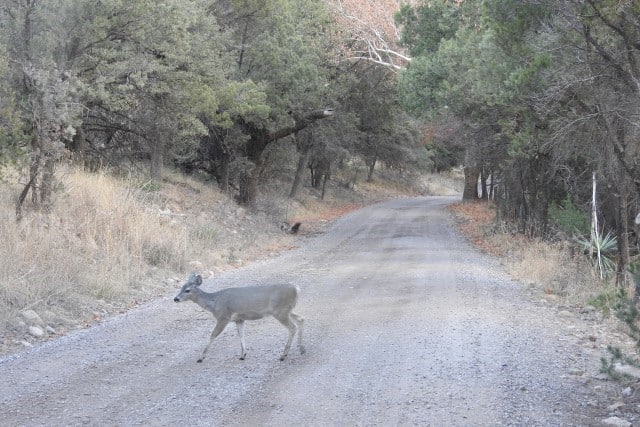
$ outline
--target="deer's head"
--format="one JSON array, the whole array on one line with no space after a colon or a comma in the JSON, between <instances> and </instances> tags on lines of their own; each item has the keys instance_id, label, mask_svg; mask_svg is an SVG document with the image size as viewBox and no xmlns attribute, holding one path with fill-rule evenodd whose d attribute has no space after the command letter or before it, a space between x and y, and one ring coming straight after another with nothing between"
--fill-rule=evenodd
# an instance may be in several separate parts
<instances>
[{"instance_id":1,"label":"deer's head","mask_svg":"<svg viewBox=\"0 0 640 427\"><path fill-rule=\"evenodd\" d=\"M194 274L196 273L191 273L186 283L182 287L178 295L174 298L174 302L179 302L193 299L194 290L199 287L202 283L202 277L199 275Z\"/></svg>"}]
</instances>

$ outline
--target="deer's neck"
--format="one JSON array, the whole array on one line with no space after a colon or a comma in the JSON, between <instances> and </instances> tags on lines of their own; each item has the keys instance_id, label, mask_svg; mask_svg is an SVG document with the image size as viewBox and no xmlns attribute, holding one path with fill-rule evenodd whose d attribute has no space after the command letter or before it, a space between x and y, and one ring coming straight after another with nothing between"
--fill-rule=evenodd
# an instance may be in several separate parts
<instances>
[{"instance_id":1,"label":"deer's neck","mask_svg":"<svg viewBox=\"0 0 640 427\"><path fill-rule=\"evenodd\" d=\"M205 309L210 309L213 305L215 301L216 297L216 293L210 293L203 291L199 288L195 288L193 292L194 292L194 296L193 301L200 306Z\"/></svg>"}]
</instances>

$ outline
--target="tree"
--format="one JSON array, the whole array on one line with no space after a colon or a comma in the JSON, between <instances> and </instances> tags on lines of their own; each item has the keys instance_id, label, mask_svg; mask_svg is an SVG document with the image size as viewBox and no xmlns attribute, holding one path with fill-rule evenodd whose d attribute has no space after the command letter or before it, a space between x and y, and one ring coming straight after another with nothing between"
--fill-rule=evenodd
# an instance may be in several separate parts
<instances>
[{"instance_id":1,"label":"tree","mask_svg":"<svg viewBox=\"0 0 640 427\"><path fill-rule=\"evenodd\" d=\"M165 155L188 156L196 136L207 131L197 117L198 107L215 105L218 88L224 88L226 67L221 57L222 41L215 19L208 11L208 1L183 2L175 0L156 1L138 0L134 2L112 0L95 4L78 2L69 17L78 24L68 26L76 30L67 38L72 41L67 45L65 54L83 83L83 101L88 109L83 125L84 134L95 153L125 153L130 156L150 158L151 176L156 179L160 177Z\"/></svg>"},{"instance_id":2,"label":"tree","mask_svg":"<svg viewBox=\"0 0 640 427\"><path fill-rule=\"evenodd\" d=\"M47 207L51 200L55 163L64 155L64 141L70 139L75 132L74 126L79 110L74 93L76 79L56 62L55 47L51 39L51 28L55 26L55 18L50 26L49 19L56 16L58 3L35 0L12 0L5 3L0 10L0 19L4 44L11 47L8 52L10 66L6 78L10 85L16 88L16 97L21 101L16 107L25 137L29 139L29 176L26 184L17 201L16 210L19 219L23 204L30 190L35 205Z\"/></svg>"},{"instance_id":3,"label":"tree","mask_svg":"<svg viewBox=\"0 0 640 427\"><path fill-rule=\"evenodd\" d=\"M367 180L371 181L376 165L380 162L399 168L404 164L409 164L411 160L415 158L414 150L417 139L417 126L408 119L399 104L396 87L396 74L385 67L373 65L365 60L353 68L357 71L358 78L349 92L349 99L342 105L346 110L354 114L358 119L357 125L359 132L351 151L361 157L368 169Z\"/></svg>"},{"instance_id":4,"label":"tree","mask_svg":"<svg viewBox=\"0 0 640 427\"><path fill-rule=\"evenodd\" d=\"M334 18L340 28L341 42L339 48L342 56L351 61L358 61L363 60L397 71L403 69L411 59L399 42L400 32L393 14L402 7L408 10L416 1L380 0L373 2L367 2L360 0L328 0Z\"/></svg>"},{"instance_id":5,"label":"tree","mask_svg":"<svg viewBox=\"0 0 640 427\"><path fill-rule=\"evenodd\" d=\"M638 107L640 46L637 42L640 32L638 21L640 7L636 2L590 1L576 1L556 3L556 13L547 30L540 36L540 48L553 53L553 66L544 78L548 85L535 106L547 119L552 137L549 144L557 163L562 163L568 172L571 185L566 191L579 203L587 203L591 197L579 177L590 176L593 171L607 183L598 194L603 226L615 232L618 244L618 279L625 279L627 267L630 261L629 219L636 216L639 204L640 188L638 163L640 159L637 124L640 113Z\"/></svg>"},{"instance_id":6,"label":"tree","mask_svg":"<svg viewBox=\"0 0 640 427\"><path fill-rule=\"evenodd\" d=\"M296 133L315 121L332 115L333 111L327 108L326 89L327 80L325 62L326 27L328 23L322 5L312 1L266 0L237 0L219 4L216 12L224 30L231 34L228 51L235 59L236 67L232 78L239 82L255 82L264 94L265 114L256 115L250 110L233 116L233 127L238 131L230 133L217 131L209 133L209 142L235 150L228 158L245 159L247 167L238 178L239 191L238 200L245 204L253 204L256 200L264 152L271 143ZM226 135L244 136L239 144L227 142Z\"/></svg>"},{"instance_id":7,"label":"tree","mask_svg":"<svg viewBox=\"0 0 640 427\"><path fill-rule=\"evenodd\" d=\"M78 0L58 1L12 0L4 3L0 10L3 45L8 46L10 68L3 82L20 89L17 108L29 139L30 176L18 203L19 208L30 189L35 203L46 204L50 198L55 163L69 148L81 162L97 160L101 163L112 161L120 166L123 159L150 159L152 177L159 178L166 154L188 156L196 136L207 131L197 117L198 107L215 103L217 88L224 87L225 67L221 57L221 35L205 1L182 2L177 0L152 1L148 0L87 2Z\"/></svg>"},{"instance_id":8,"label":"tree","mask_svg":"<svg viewBox=\"0 0 640 427\"><path fill-rule=\"evenodd\" d=\"M18 163L24 159L26 144L28 140L24 134L17 105L15 88L11 85L9 79L0 79L0 177L2 177L2 173L5 166ZM0 76L7 76L9 68L8 61L8 57L5 48L0 43Z\"/></svg>"},{"instance_id":9,"label":"tree","mask_svg":"<svg viewBox=\"0 0 640 427\"><path fill-rule=\"evenodd\" d=\"M509 153L510 134L537 128L536 119L525 99L538 72L545 67L545 61L537 59L527 47L525 35L534 32L549 11L543 3L517 3L499 0L488 0L478 3L463 2L457 3L441 1L425 3L415 8L403 8L398 17L403 26L403 40L413 57L411 64L400 76L400 90L404 105L411 111L432 120L438 116L445 117L452 115L456 117L468 142L465 157L465 189L462 199L469 200L480 197L477 186L478 180L485 181L488 175L499 173ZM528 154L536 156L535 150Z\"/></svg>"}]
</instances>

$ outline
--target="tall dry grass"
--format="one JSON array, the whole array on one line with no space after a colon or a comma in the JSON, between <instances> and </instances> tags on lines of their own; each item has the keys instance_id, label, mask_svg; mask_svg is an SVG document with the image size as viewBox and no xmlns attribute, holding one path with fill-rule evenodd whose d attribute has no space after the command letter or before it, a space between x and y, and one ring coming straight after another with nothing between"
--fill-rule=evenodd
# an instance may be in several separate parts
<instances>
[{"instance_id":1,"label":"tall dry grass","mask_svg":"<svg viewBox=\"0 0 640 427\"><path fill-rule=\"evenodd\" d=\"M24 216L18 223L15 216L15 199L19 186L4 184L0 193L0 227L3 243L0 248L0 320L5 324L15 318L18 311L32 308L42 315L76 318L88 315L95 309L96 302L106 304L126 301L126 295L141 286L150 268L181 270L185 268L190 231L186 225L171 221L158 209L152 209L158 195L145 189L144 185L134 180L119 180L105 173L91 174L70 169L64 176L50 212L41 212L28 205Z\"/></svg>"},{"instance_id":2,"label":"tall dry grass","mask_svg":"<svg viewBox=\"0 0 640 427\"><path fill-rule=\"evenodd\" d=\"M486 252L504 259L505 270L512 276L531 288L539 289L550 297L554 297L564 304L583 306L589 304L592 299L608 291L611 285L594 275L593 267L587 258L569 242L553 243L512 233L495 225L495 207L484 200L473 203L458 203L450 207L462 221L460 227L464 234L471 238L474 244Z\"/></svg>"},{"instance_id":3,"label":"tall dry grass","mask_svg":"<svg viewBox=\"0 0 640 427\"><path fill-rule=\"evenodd\" d=\"M567 242L554 244L537 239L522 238L518 239L511 236L502 235L493 238L497 240L502 240L503 247L508 248L509 258L506 268L510 275L528 285L538 287L548 294L557 296L564 304L583 306L589 304L590 300L608 290L608 284L593 274L593 267L585 256L571 248L571 243Z\"/></svg>"}]
</instances>

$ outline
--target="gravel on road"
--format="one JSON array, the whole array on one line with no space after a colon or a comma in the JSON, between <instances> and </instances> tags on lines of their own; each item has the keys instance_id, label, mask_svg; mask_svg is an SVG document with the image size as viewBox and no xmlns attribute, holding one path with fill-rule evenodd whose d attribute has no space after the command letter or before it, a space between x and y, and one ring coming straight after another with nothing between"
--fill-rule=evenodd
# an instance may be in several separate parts
<instances>
[{"instance_id":1,"label":"gravel on road","mask_svg":"<svg viewBox=\"0 0 640 427\"><path fill-rule=\"evenodd\" d=\"M198 426L295 425L334 426L377 426L400 425L437 426L566 426L601 425L603 395L611 384L597 376L602 349L586 346L576 330L589 330L580 318L558 316L557 309L534 300L522 285L509 279L494 260L476 251L456 232L446 205L456 200L449 197L420 197L382 202L351 213L336 221L323 235L299 239L299 248L205 281L203 288L208 291L233 286L289 282L302 288L296 312L305 317L306 354L301 355L294 346L284 363L278 360L288 333L274 318L246 323L245 334L249 353L245 361L238 360L241 347L234 327L228 327L216 340L203 363L195 363L215 324L211 314L191 303L174 304L175 292L92 327L0 359L0 416L2 425L47 426L92 425Z\"/></svg>"}]
</instances>

